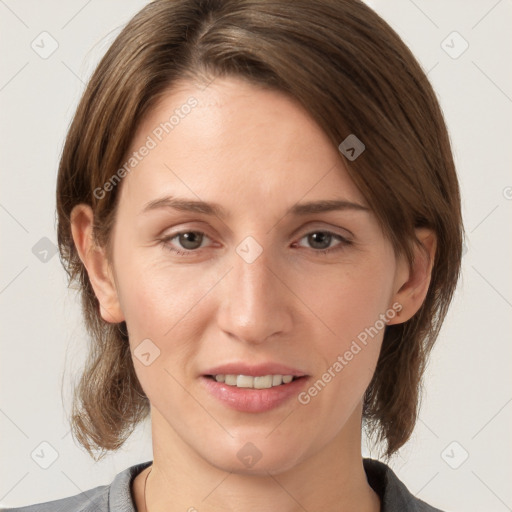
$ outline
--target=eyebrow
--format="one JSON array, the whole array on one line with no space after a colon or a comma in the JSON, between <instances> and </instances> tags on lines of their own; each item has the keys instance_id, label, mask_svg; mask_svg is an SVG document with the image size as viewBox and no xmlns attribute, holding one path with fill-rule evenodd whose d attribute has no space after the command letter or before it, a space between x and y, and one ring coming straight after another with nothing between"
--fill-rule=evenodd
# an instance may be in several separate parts
<instances>
[{"instance_id":1,"label":"eyebrow","mask_svg":"<svg viewBox=\"0 0 512 512\"><path fill-rule=\"evenodd\" d=\"M166 209L170 208L182 211L199 213L209 215L213 215L223 219L229 218L229 214L223 207L216 203L206 202L202 201L169 196L165 196L146 203L141 212L142 214L159 209ZM288 212L296 216L302 216L315 213L350 210L370 212L370 208L357 203L342 199L334 200L321 200L295 204Z\"/></svg>"}]
</instances>

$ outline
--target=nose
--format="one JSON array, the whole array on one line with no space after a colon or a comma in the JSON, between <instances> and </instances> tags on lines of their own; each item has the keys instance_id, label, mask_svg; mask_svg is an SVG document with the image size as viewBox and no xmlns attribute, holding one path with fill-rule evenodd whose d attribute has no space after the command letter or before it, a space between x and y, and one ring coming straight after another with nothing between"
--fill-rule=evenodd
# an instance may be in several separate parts
<instances>
[{"instance_id":1,"label":"nose","mask_svg":"<svg viewBox=\"0 0 512 512\"><path fill-rule=\"evenodd\" d=\"M235 252L232 259L233 267L224 280L220 289L221 295L219 302L218 319L219 326L224 332L240 341L251 344L259 344L265 342L269 337L279 335L283 336L291 331L292 321L293 294L287 286L283 268L275 260L271 261L270 251L264 250L254 261L249 262Z\"/></svg>"}]
</instances>

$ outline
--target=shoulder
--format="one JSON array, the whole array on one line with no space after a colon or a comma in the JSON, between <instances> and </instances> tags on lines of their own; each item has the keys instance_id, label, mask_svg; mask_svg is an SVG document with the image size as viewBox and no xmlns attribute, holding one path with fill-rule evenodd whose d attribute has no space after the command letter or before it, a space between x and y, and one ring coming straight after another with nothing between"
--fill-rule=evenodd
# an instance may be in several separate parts
<instances>
[{"instance_id":1,"label":"shoulder","mask_svg":"<svg viewBox=\"0 0 512 512\"><path fill-rule=\"evenodd\" d=\"M364 458L363 463L368 482L375 491L380 496L381 502L381 512L443 512L443 511L430 505L413 495L401 481L389 466L377 460Z\"/></svg>"},{"instance_id":2,"label":"shoulder","mask_svg":"<svg viewBox=\"0 0 512 512\"><path fill-rule=\"evenodd\" d=\"M0 512L108 512L112 511L121 512L136 512L131 493L131 484L136 475L152 463L149 461L132 466L117 474L112 483L108 485L102 485L72 496L47 502L15 508L0 508Z\"/></svg>"},{"instance_id":3,"label":"shoulder","mask_svg":"<svg viewBox=\"0 0 512 512\"><path fill-rule=\"evenodd\" d=\"M17 508L1 508L2 512L66 512L70 511L79 512L97 512L108 511L108 492L110 486L104 485L89 490L76 495L56 500Z\"/></svg>"}]
</instances>

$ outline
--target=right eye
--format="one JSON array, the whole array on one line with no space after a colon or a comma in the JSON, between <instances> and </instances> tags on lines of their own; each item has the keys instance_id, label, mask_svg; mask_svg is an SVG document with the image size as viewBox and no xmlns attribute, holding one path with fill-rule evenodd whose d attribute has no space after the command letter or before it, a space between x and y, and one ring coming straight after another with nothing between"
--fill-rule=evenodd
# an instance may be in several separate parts
<instances>
[{"instance_id":1,"label":"right eye","mask_svg":"<svg viewBox=\"0 0 512 512\"><path fill-rule=\"evenodd\" d=\"M161 239L162 245L167 249L181 256L188 256L198 252L201 247L204 240L209 238L203 232L188 230L190 231L182 231L165 237ZM173 240L180 244L182 250L171 243Z\"/></svg>"}]
</instances>

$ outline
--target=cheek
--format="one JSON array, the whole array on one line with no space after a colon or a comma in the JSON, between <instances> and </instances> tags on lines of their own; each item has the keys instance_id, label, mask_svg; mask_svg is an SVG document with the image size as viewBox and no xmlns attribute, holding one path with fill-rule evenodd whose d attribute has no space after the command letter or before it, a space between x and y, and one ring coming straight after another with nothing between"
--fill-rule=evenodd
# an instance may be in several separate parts
<instances>
[{"instance_id":1,"label":"cheek","mask_svg":"<svg viewBox=\"0 0 512 512\"><path fill-rule=\"evenodd\" d=\"M305 302L317 316L320 325L327 336L323 335L319 338L330 340L329 344L337 348L345 346L350 340L356 338L359 334L377 323L377 328L383 329L381 315L385 314L388 307L392 289L392 272L384 265L369 260L359 265L354 264L336 268L329 272L321 275L311 276L301 281L299 293Z\"/></svg>"},{"instance_id":2,"label":"cheek","mask_svg":"<svg viewBox=\"0 0 512 512\"><path fill-rule=\"evenodd\" d=\"M208 317L202 306L201 300L215 284L215 277L207 274L197 275L191 267L180 269L163 268L161 261L145 261L127 258L120 267L119 292L126 321L136 374L145 392L156 407L168 407L170 412L179 413L181 407L185 407L188 398L179 383L183 380L180 375L189 374L194 370L193 365L200 347L198 342ZM174 396L173 400L167 403L168 396Z\"/></svg>"},{"instance_id":3,"label":"cheek","mask_svg":"<svg viewBox=\"0 0 512 512\"><path fill-rule=\"evenodd\" d=\"M385 318L392 318L388 309L388 303L392 287L392 274L384 263L380 264L376 261L369 261L364 264L334 270L331 274L315 281L311 277L302 282L300 293L317 317L312 319L315 342L314 348L323 364L317 379L304 397L304 403L322 393L324 403L328 402L335 409L341 411L350 411L363 395L373 375L379 355L385 328Z\"/></svg>"},{"instance_id":4,"label":"cheek","mask_svg":"<svg viewBox=\"0 0 512 512\"><path fill-rule=\"evenodd\" d=\"M119 263L119 297L126 320L132 350L137 356L137 348L142 341L148 339L154 343L160 352L159 357L155 361L155 367L160 366L164 369L179 368L185 372L190 369L200 348L200 340L211 319L211 311L206 309L210 292L225 272L198 272L193 265L171 266L162 258L147 258L143 250L138 257L134 251L130 257Z\"/></svg>"},{"instance_id":5,"label":"cheek","mask_svg":"<svg viewBox=\"0 0 512 512\"><path fill-rule=\"evenodd\" d=\"M119 299L128 325L139 330L145 330L160 338L185 316L190 309L198 302L210 283L211 279L206 273L198 273L194 271L192 266L171 266L162 255L164 249L156 248L133 248L117 258L116 265L117 270Z\"/></svg>"}]
</instances>

